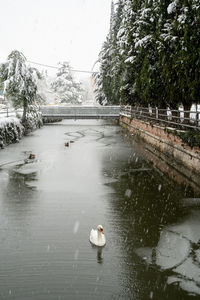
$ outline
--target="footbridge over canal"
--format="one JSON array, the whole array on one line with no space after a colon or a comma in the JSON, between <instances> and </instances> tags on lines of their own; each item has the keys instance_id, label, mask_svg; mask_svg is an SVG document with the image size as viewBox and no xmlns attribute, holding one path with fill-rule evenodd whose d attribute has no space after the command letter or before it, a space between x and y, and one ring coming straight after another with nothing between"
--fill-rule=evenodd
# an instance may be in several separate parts
<instances>
[{"instance_id":1,"label":"footbridge over canal","mask_svg":"<svg viewBox=\"0 0 200 300\"><path fill-rule=\"evenodd\" d=\"M40 110L41 110L43 119L44 118L59 119L119 119L120 111L120 106L41 106Z\"/></svg>"}]
</instances>

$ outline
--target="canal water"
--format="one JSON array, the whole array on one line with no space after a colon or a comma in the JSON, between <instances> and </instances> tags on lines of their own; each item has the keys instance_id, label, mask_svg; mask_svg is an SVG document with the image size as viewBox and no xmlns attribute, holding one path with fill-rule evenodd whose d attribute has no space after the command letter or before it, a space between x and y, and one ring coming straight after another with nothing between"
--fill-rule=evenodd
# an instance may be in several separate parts
<instances>
[{"instance_id":1,"label":"canal water","mask_svg":"<svg viewBox=\"0 0 200 300\"><path fill-rule=\"evenodd\" d=\"M0 153L0 299L28 300L61 299L169 299L199 299L200 295L200 199L186 186L175 183L145 160L138 142L130 144L119 127L108 123L108 121L65 121L55 124L47 125L24 138L18 144L10 145ZM89 241L90 230L99 224L103 225L107 243L104 248L98 248L91 245ZM35 159L28 159L30 153L35 154Z\"/></svg>"}]
</instances>

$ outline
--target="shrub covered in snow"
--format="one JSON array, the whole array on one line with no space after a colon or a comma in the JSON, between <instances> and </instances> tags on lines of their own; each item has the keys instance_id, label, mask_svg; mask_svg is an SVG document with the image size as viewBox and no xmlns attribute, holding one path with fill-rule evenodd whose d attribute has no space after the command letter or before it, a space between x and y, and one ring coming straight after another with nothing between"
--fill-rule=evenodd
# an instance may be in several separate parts
<instances>
[{"instance_id":1,"label":"shrub covered in snow","mask_svg":"<svg viewBox=\"0 0 200 300\"><path fill-rule=\"evenodd\" d=\"M2 148L6 145L11 144L9 143L14 143L19 141L24 133L24 128L21 123L19 119L15 117L10 117L8 118L1 118L0 121L0 148Z\"/></svg>"},{"instance_id":2,"label":"shrub covered in snow","mask_svg":"<svg viewBox=\"0 0 200 300\"><path fill-rule=\"evenodd\" d=\"M40 128L43 124L42 118L42 114L39 110L38 107L34 106L30 106L29 109L29 111L27 115L26 121L24 122L23 123L25 130L25 134L26 134L34 130L35 129Z\"/></svg>"},{"instance_id":3,"label":"shrub covered in snow","mask_svg":"<svg viewBox=\"0 0 200 300\"><path fill-rule=\"evenodd\" d=\"M30 106L29 108L29 112L27 113L26 120L22 122L22 112L20 111L16 111L16 114L12 113L14 116L7 117L2 115L1 113L0 122L0 148L5 148L3 147L9 144L18 142L22 137L22 136L27 134L37 128L41 127L43 123L42 119L42 115L38 108L35 106Z\"/></svg>"}]
</instances>

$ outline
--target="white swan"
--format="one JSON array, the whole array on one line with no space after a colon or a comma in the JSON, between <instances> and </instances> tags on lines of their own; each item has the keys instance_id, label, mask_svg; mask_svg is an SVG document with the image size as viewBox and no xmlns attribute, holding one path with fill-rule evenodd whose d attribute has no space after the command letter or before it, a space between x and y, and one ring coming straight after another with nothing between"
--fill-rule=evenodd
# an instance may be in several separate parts
<instances>
[{"instance_id":1,"label":"white swan","mask_svg":"<svg viewBox=\"0 0 200 300\"><path fill-rule=\"evenodd\" d=\"M97 246L104 246L106 243L106 239L104 234L102 225L98 225L96 230L92 229L90 233L90 238L89 238L91 243Z\"/></svg>"}]
</instances>

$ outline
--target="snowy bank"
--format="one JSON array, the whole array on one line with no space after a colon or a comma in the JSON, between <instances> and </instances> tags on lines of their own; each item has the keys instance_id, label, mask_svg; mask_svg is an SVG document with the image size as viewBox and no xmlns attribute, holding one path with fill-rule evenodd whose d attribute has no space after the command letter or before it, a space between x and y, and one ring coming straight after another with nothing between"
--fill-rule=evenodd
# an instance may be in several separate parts
<instances>
[{"instance_id":1,"label":"snowy bank","mask_svg":"<svg viewBox=\"0 0 200 300\"><path fill-rule=\"evenodd\" d=\"M26 122L22 124L21 117L21 112L17 112L17 116L4 117L6 116L0 117L0 148L4 148L5 146L10 144L13 143L19 142L23 135L25 135L34 130L41 127L43 123L42 122L42 117L41 113L37 110L35 109L30 112L27 116L27 118Z\"/></svg>"}]
</instances>

